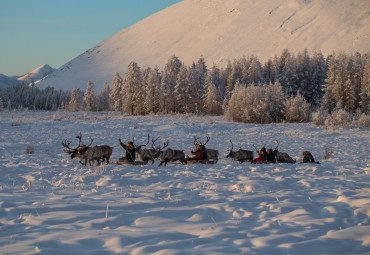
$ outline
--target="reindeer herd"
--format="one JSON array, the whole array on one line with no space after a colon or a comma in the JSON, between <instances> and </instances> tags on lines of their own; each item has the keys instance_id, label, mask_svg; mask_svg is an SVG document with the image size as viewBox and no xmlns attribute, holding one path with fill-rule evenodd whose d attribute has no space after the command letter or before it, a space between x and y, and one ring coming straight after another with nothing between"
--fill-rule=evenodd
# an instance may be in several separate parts
<instances>
[{"instance_id":1,"label":"reindeer herd","mask_svg":"<svg viewBox=\"0 0 370 255\"><path fill-rule=\"evenodd\" d=\"M88 161L90 166L94 164L96 160L98 166L105 161L106 164L113 163L119 164L119 161L115 162L109 162L113 151L113 147L106 145L91 145L94 139L90 138L90 143L87 145L82 143L82 133L75 137L78 139L78 146L74 148L69 147L71 143L68 139L61 143L65 152L71 155L71 158L76 158L82 164L86 166ZM150 138L149 133L148 135L146 144L138 145L133 145L141 164L148 164L149 160L153 164L157 158L160 162L159 166L166 166L168 162L173 162L178 161L182 164L187 164L189 157L185 155L184 150L176 150L168 148L169 140L163 143L163 146L155 144L159 138L159 137L152 139L151 149L144 148L149 144ZM232 140L230 140L231 148L225 158L230 158L241 163L245 162L256 163L253 158L254 152L250 150L245 150L240 147L237 151L234 151ZM219 156L219 151L214 149L209 149L204 146L211 140L209 136L206 137L206 141L203 143L194 135L194 146L201 145L205 151L205 158L197 163L213 164L218 162ZM278 149L279 144L276 139L277 145L274 150L270 149L267 150L268 158L265 163L297 163L287 153L279 152ZM258 155L259 153L258 149L253 145Z\"/></svg>"}]
</instances>

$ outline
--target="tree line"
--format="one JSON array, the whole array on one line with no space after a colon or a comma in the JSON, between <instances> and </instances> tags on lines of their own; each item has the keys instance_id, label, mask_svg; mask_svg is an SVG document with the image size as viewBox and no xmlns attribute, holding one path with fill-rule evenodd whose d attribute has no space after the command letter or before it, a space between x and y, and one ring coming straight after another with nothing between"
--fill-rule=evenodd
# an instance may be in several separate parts
<instances>
[{"instance_id":1,"label":"tree line","mask_svg":"<svg viewBox=\"0 0 370 255\"><path fill-rule=\"evenodd\" d=\"M326 57L319 51L315 51L310 55L306 49L296 54L291 53L285 48L279 56L275 55L263 64L253 55L229 61L225 67L221 68L214 64L209 68L202 57L188 67L175 55L170 57L162 70L157 67L148 67L143 69L135 62L131 62L123 76L116 72L111 84L106 83L99 94L95 94L93 81L89 81L86 90L74 89L69 93L57 92L50 88L32 93L27 102L31 105L30 109L39 109L43 107L44 110L62 109L72 111L99 111L114 110L129 115L166 114L186 113L216 115L223 115L232 120L245 122L266 123L285 121L300 122L309 120L311 110L319 110L327 115L340 109L352 114L359 113L368 113L370 98L370 59L368 53L364 54L357 53L350 55L343 53L338 54L334 53ZM16 88L12 91L23 96L34 89ZM10 104L12 108L19 106L21 100L14 94ZM7 97L1 96L3 102L9 102L8 97L12 97L8 93ZM43 94L43 100L32 100L40 97L38 93Z\"/></svg>"}]
</instances>

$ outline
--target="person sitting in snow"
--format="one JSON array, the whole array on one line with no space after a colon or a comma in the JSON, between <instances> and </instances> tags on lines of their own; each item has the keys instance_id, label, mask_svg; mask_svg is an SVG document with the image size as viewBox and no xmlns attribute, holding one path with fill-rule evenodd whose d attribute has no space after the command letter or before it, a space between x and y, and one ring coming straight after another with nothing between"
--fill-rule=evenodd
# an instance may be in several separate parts
<instances>
[{"instance_id":1,"label":"person sitting in snow","mask_svg":"<svg viewBox=\"0 0 370 255\"><path fill-rule=\"evenodd\" d=\"M303 164L301 163L319 163L315 161L313 155L308 151L303 151L303 160L299 163Z\"/></svg>"},{"instance_id":2,"label":"person sitting in snow","mask_svg":"<svg viewBox=\"0 0 370 255\"><path fill-rule=\"evenodd\" d=\"M266 159L267 163L276 163L276 157L275 150L274 152L271 148L267 150Z\"/></svg>"},{"instance_id":3,"label":"person sitting in snow","mask_svg":"<svg viewBox=\"0 0 370 255\"><path fill-rule=\"evenodd\" d=\"M121 161L131 162L135 162L135 151L136 153L135 147L133 143L134 142L128 141L127 145L122 142L120 138L118 139L120 144L126 151L126 156L119 159Z\"/></svg>"},{"instance_id":4,"label":"person sitting in snow","mask_svg":"<svg viewBox=\"0 0 370 255\"><path fill-rule=\"evenodd\" d=\"M195 160L197 162L200 160L205 160L205 146L203 146L199 144L196 145L196 149L195 152L192 148L190 151L193 155L196 155L192 158L188 158L188 160Z\"/></svg>"},{"instance_id":5,"label":"person sitting in snow","mask_svg":"<svg viewBox=\"0 0 370 255\"><path fill-rule=\"evenodd\" d=\"M265 147L263 147L258 154L258 157L253 160L253 163L266 163L267 161L267 155Z\"/></svg>"}]
</instances>

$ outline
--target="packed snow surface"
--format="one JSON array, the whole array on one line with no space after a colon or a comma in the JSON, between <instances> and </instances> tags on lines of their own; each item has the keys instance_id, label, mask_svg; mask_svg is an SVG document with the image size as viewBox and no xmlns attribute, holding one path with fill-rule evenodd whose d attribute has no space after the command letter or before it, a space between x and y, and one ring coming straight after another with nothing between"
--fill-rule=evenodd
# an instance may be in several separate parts
<instances>
[{"instance_id":1,"label":"packed snow surface","mask_svg":"<svg viewBox=\"0 0 370 255\"><path fill-rule=\"evenodd\" d=\"M323 1L301 0L265 0L261 1L251 0L184 0L150 16L135 24L118 32L70 61L37 84L41 88L52 86L58 89L69 90L76 88L85 89L89 79L94 82L96 91L100 91L106 81L112 81L116 72L123 76L130 62L134 61L144 68L158 66L161 70L172 55L176 55L186 65L190 65L202 56L210 68L214 63L220 67L225 67L229 61L254 54L262 63L276 55L280 56L281 52L286 49L295 54L307 48L309 52L319 50L326 56L335 52L344 52L351 54L356 52L365 53L370 51L370 0L329 0Z\"/></svg>"},{"instance_id":2,"label":"packed snow surface","mask_svg":"<svg viewBox=\"0 0 370 255\"><path fill-rule=\"evenodd\" d=\"M370 191L369 130L356 128L332 129L318 127L311 123L258 125L227 122L223 117L213 117L184 115L172 116L124 117L116 113L0 112L0 253L5 254L225 254L370 254ZM220 161L213 165L191 165L169 164L165 167L158 167L158 163L141 166L115 165L83 166L63 152L62 141L69 139L72 147L76 146L79 132L83 134L82 141L88 143L90 137L94 138L93 144L106 144L115 147L110 161L115 161L125 153L118 143L118 138L127 141L136 138L136 144L145 144L147 135L159 137L157 144L170 140L169 148L185 150L186 155L193 146L193 136L198 136L204 143L206 135L212 137L206 147L220 150ZM225 157L231 147L230 138L236 148L253 149L253 144L259 147L276 147L275 139L280 142L280 151L286 152L299 161L303 150L309 150L321 164L240 164ZM26 148L34 148L34 154L26 154ZM330 157L324 160L323 155L325 150Z\"/></svg>"}]
</instances>

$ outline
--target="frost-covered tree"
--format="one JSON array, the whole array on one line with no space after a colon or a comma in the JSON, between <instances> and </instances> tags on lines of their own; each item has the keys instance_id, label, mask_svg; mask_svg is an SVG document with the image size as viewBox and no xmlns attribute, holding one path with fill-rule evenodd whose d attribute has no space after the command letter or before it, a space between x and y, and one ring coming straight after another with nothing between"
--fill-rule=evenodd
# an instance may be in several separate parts
<instances>
[{"instance_id":1,"label":"frost-covered tree","mask_svg":"<svg viewBox=\"0 0 370 255\"><path fill-rule=\"evenodd\" d=\"M130 115L135 115L140 114L139 110L141 110L138 106L139 103L141 103L137 101L140 100L139 94L144 93L141 89L141 87L142 77L140 68L136 62L132 62L128 65L128 69L124 76L122 94L123 99L124 99L122 107L123 111Z\"/></svg>"},{"instance_id":2,"label":"frost-covered tree","mask_svg":"<svg viewBox=\"0 0 370 255\"><path fill-rule=\"evenodd\" d=\"M118 72L115 75L115 76L112 83L112 88L110 94L110 104L113 111L123 111L123 99L122 95L123 85L123 80L120 76Z\"/></svg>"},{"instance_id":3,"label":"frost-covered tree","mask_svg":"<svg viewBox=\"0 0 370 255\"><path fill-rule=\"evenodd\" d=\"M211 115L220 115L222 112L222 104L221 97L219 91L217 87L212 81L211 76L208 76L207 81L207 90L205 104L206 114Z\"/></svg>"},{"instance_id":4,"label":"frost-covered tree","mask_svg":"<svg viewBox=\"0 0 370 255\"><path fill-rule=\"evenodd\" d=\"M256 84L260 83L264 83L263 70L262 66L260 62L256 56L252 55L248 60L248 69L246 73L247 75L248 76L244 78L246 84L252 84L252 83Z\"/></svg>"},{"instance_id":5,"label":"frost-covered tree","mask_svg":"<svg viewBox=\"0 0 370 255\"><path fill-rule=\"evenodd\" d=\"M94 83L90 80L89 79L87 86L84 96L83 100L86 112L87 111L96 111L97 105L97 97L94 88Z\"/></svg>"},{"instance_id":6,"label":"frost-covered tree","mask_svg":"<svg viewBox=\"0 0 370 255\"><path fill-rule=\"evenodd\" d=\"M162 86L165 91L165 99L164 97L165 103L164 101L165 107L165 111L175 113L176 111L175 87L176 85L178 73L180 72L180 68L183 64L179 59L177 56L173 55L169 59L165 66L164 71L164 75L162 75Z\"/></svg>"},{"instance_id":7,"label":"frost-covered tree","mask_svg":"<svg viewBox=\"0 0 370 255\"><path fill-rule=\"evenodd\" d=\"M97 111L109 111L110 109L110 94L111 92L109 82L105 82L104 86L97 96L98 100Z\"/></svg>"},{"instance_id":8,"label":"frost-covered tree","mask_svg":"<svg viewBox=\"0 0 370 255\"><path fill-rule=\"evenodd\" d=\"M71 96L69 103L69 111L75 112L78 111L82 110L83 104L83 100L84 92L79 89L80 88L75 89L75 87L72 91Z\"/></svg>"},{"instance_id":9,"label":"frost-covered tree","mask_svg":"<svg viewBox=\"0 0 370 255\"><path fill-rule=\"evenodd\" d=\"M306 97L308 101L309 102L314 105L318 105L323 95L323 86L325 83L326 78L327 80L327 66L326 61L323 55L320 51L314 51L313 55L311 59L312 64L311 65L312 69L310 89L309 90L305 92L307 96Z\"/></svg>"},{"instance_id":10,"label":"frost-covered tree","mask_svg":"<svg viewBox=\"0 0 370 255\"><path fill-rule=\"evenodd\" d=\"M161 76L158 67L154 67L156 68L151 69L149 74L147 77L145 90L146 90L145 96L146 94L145 103L145 109L147 113L152 113L157 114L159 111L161 96L162 96L160 92L161 80Z\"/></svg>"},{"instance_id":11,"label":"frost-covered tree","mask_svg":"<svg viewBox=\"0 0 370 255\"><path fill-rule=\"evenodd\" d=\"M298 92L296 96L292 96L285 101L284 104L284 114L286 121L291 122L300 123L309 121L310 111L311 106L310 105L299 92Z\"/></svg>"},{"instance_id":12,"label":"frost-covered tree","mask_svg":"<svg viewBox=\"0 0 370 255\"><path fill-rule=\"evenodd\" d=\"M178 74L175 87L174 93L176 100L176 109L178 113L186 113L188 112L188 108L190 103L188 89L189 91L189 79L188 70L185 65L182 65Z\"/></svg>"},{"instance_id":13,"label":"frost-covered tree","mask_svg":"<svg viewBox=\"0 0 370 255\"><path fill-rule=\"evenodd\" d=\"M284 98L284 94L279 83L275 83L274 85L255 85L253 84L246 86L237 82L231 97L225 114L227 118L236 121L251 123L258 123L262 124L281 121L280 113L283 106Z\"/></svg>"},{"instance_id":14,"label":"frost-covered tree","mask_svg":"<svg viewBox=\"0 0 370 255\"><path fill-rule=\"evenodd\" d=\"M239 122L247 122L244 113L245 105L244 105L247 94L245 93L247 93L245 85L243 85L238 81L237 81L232 92L231 90L231 96L229 100L228 101L228 105L225 111L225 116L227 119Z\"/></svg>"},{"instance_id":15,"label":"frost-covered tree","mask_svg":"<svg viewBox=\"0 0 370 255\"><path fill-rule=\"evenodd\" d=\"M240 64L241 61L236 59L235 58L232 64L231 71L228 76L227 78L227 82L226 91L229 96L231 96L233 89L234 91L234 86L235 86L237 82L241 82L242 80L242 67Z\"/></svg>"}]
</instances>

